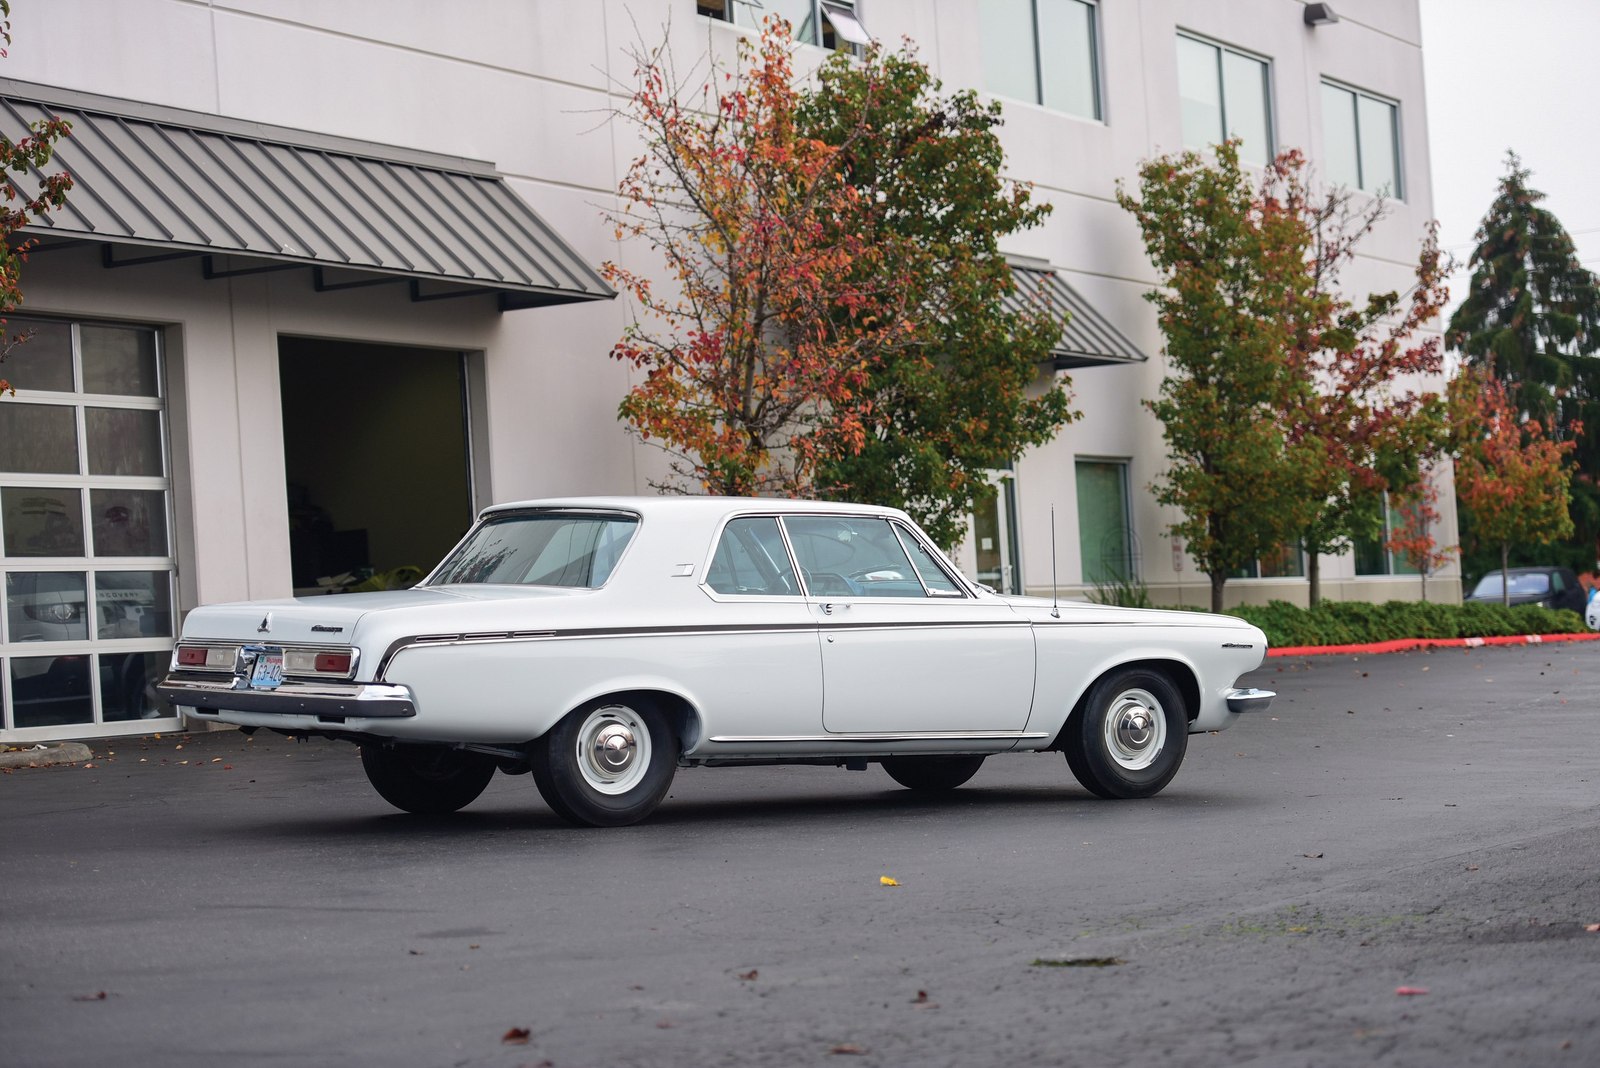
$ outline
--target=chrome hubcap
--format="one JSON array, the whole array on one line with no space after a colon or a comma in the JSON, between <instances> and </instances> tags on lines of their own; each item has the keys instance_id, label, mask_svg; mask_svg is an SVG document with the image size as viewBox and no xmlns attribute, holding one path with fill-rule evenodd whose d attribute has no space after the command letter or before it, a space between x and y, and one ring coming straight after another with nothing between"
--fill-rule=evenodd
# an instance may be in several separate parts
<instances>
[{"instance_id":1,"label":"chrome hubcap","mask_svg":"<svg viewBox=\"0 0 1600 1068\"><path fill-rule=\"evenodd\" d=\"M1166 722L1161 703L1148 691L1136 689L1123 692L1114 699L1105 721L1105 738L1108 754L1120 766L1128 770L1142 770L1153 762L1164 746L1166 735Z\"/></svg>"},{"instance_id":2,"label":"chrome hubcap","mask_svg":"<svg viewBox=\"0 0 1600 1068\"><path fill-rule=\"evenodd\" d=\"M586 783L599 792L613 795L627 792L637 784L648 768L650 756L650 739L648 727L634 710L625 706L615 705L596 709L588 715L578 733L576 748L577 763Z\"/></svg>"}]
</instances>

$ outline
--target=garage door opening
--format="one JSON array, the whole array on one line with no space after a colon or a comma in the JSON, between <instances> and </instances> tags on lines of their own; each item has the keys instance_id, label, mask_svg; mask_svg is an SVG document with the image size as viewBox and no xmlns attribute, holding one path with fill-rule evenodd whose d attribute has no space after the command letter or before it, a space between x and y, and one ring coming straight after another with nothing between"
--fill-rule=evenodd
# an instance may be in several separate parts
<instances>
[{"instance_id":1,"label":"garage door opening","mask_svg":"<svg viewBox=\"0 0 1600 1068\"><path fill-rule=\"evenodd\" d=\"M466 530L474 515L468 409L468 357L458 352L301 338L283 338L279 350L287 500L295 593L337 592L368 581L368 586L409 585L432 567Z\"/></svg>"}]
</instances>

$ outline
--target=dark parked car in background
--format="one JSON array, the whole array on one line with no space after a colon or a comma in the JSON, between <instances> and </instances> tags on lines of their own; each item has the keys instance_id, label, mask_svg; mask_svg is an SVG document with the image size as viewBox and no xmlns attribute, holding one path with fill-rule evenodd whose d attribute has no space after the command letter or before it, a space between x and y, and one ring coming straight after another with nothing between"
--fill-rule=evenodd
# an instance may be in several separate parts
<instances>
[{"instance_id":1,"label":"dark parked car in background","mask_svg":"<svg viewBox=\"0 0 1600 1068\"><path fill-rule=\"evenodd\" d=\"M1484 575L1464 601L1471 602L1504 603L1507 586L1509 590L1509 603L1513 605L1534 604L1553 609L1567 609L1581 614L1585 612L1587 595L1573 571L1567 568L1548 566L1510 568L1504 572L1497 570Z\"/></svg>"}]
</instances>

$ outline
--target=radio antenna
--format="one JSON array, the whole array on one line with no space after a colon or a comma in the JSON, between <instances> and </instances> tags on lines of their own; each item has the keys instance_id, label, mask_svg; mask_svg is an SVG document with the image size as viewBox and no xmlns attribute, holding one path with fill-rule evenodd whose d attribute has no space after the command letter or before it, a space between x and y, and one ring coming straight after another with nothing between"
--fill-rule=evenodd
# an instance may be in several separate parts
<instances>
[{"instance_id":1,"label":"radio antenna","mask_svg":"<svg viewBox=\"0 0 1600 1068\"><path fill-rule=\"evenodd\" d=\"M1051 523L1051 553L1052 575L1052 605L1051 614L1052 618L1060 619L1058 604L1058 592L1056 568L1056 538L1055 507L1052 502L1050 513Z\"/></svg>"}]
</instances>

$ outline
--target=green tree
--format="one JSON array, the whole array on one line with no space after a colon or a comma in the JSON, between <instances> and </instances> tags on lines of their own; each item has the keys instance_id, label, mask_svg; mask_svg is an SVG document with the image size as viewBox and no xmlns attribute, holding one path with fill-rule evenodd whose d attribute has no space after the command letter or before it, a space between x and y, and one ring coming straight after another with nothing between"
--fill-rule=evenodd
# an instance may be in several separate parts
<instances>
[{"instance_id":1,"label":"green tree","mask_svg":"<svg viewBox=\"0 0 1600 1068\"><path fill-rule=\"evenodd\" d=\"M0 364L17 345L27 341L28 333L14 334L5 318L21 304L20 271L37 239L13 239L13 234L64 204L73 181L64 170L47 175L41 173L53 158L55 142L69 135L70 124L58 119L34 122L28 135L15 142L0 135L0 171L5 177L0 208ZM7 46L11 42L9 0L0 0L0 42ZM31 192L20 187L19 179L32 173L37 177ZM0 397L15 393L9 382L0 375ZM5 48L0 46L0 59L6 55Z\"/></svg>"},{"instance_id":2,"label":"green tree","mask_svg":"<svg viewBox=\"0 0 1600 1068\"><path fill-rule=\"evenodd\" d=\"M1139 200L1119 187L1118 202L1138 220L1148 253L1165 286L1146 295L1157 306L1171 372L1163 380L1158 398L1144 402L1162 423L1169 467L1154 488L1158 502L1179 508L1183 517L1169 526L1211 581L1211 609L1221 611L1227 578L1293 539L1309 520L1307 475L1326 459L1313 443L1290 443L1278 416L1286 405L1310 402L1288 356L1296 341L1297 305L1316 289L1308 264L1311 236L1293 211L1272 198L1260 198L1239 165L1237 142L1216 145L1214 164L1193 151L1148 161L1140 169Z\"/></svg>"},{"instance_id":3,"label":"green tree","mask_svg":"<svg viewBox=\"0 0 1600 1068\"><path fill-rule=\"evenodd\" d=\"M964 534L967 517L979 499L993 492L987 473L1012 463L1025 448L1047 442L1073 417L1065 379L1057 377L1030 395L1061 329L1050 310L1010 311L1003 299L1014 290L1010 270L997 246L1002 236L1038 225L1050 207L1033 203L1028 188L1003 179L1004 155L996 130L1002 121L999 103L983 104L972 90L942 96L940 84L910 48L889 54L874 45L862 60L836 53L820 70L816 91L804 95L797 117L798 134L844 148L837 160L844 179L863 199L882 207L878 240L890 248L910 310L913 344L884 353L869 367L864 393L875 414L860 451L835 451L819 465L818 492L825 497L862 499L904 507L943 545L955 545Z\"/></svg>"},{"instance_id":4,"label":"green tree","mask_svg":"<svg viewBox=\"0 0 1600 1068\"><path fill-rule=\"evenodd\" d=\"M1580 264L1571 238L1554 215L1540 205L1545 195L1529 186L1530 172L1513 152L1507 152L1505 177L1476 234L1477 244L1469 261L1472 272L1467 297L1451 317L1446 340L1469 367L1482 369L1507 385L1512 404L1529 420L1537 421L1555 441L1577 440L1565 459L1572 476L1569 508L1576 535L1575 543L1557 556L1581 570L1593 569L1600 536L1600 435L1577 436L1576 426L1600 427L1600 282ZM1535 553L1548 560L1553 549L1511 544L1510 558L1530 560ZM1480 570L1493 566L1491 555L1465 561L1469 569ZM1479 539L1492 546L1494 537Z\"/></svg>"},{"instance_id":5,"label":"green tree","mask_svg":"<svg viewBox=\"0 0 1600 1068\"><path fill-rule=\"evenodd\" d=\"M1539 420L1521 417L1507 387L1482 369L1466 368L1450 385L1450 406L1455 452L1455 474L1458 498L1471 521L1473 536L1487 549L1498 552L1501 569L1508 568L1513 544L1548 545L1571 536L1573 527L1568 508L1570 475L1562 459L1576 447L1572 438L1560 442L1546 435ZM1509 586L1503 583L1503 599L1509 606Z\"/></svg>"}]
</instances>

